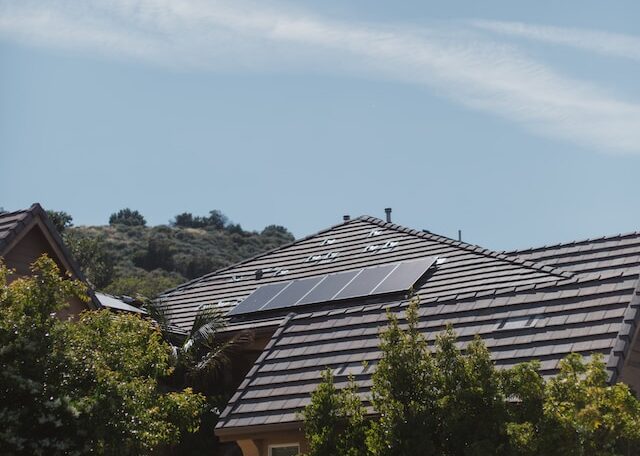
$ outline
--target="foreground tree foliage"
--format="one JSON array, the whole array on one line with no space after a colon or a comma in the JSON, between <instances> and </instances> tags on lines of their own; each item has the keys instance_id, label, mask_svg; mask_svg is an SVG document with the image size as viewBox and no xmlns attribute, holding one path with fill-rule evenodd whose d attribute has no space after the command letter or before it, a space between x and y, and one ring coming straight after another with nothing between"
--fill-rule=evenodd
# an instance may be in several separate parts
<instances>
[{"instance_id":1,"label":"foreground tree foliage","mask_svg":"<svg viewBox=\"0 0 640 456\"><path fill-rule=\"evenodd\" d=\"M248 361L241 356L234 358L232 364L232 357L254 340L253 331L242 331L226 336L222 334L228 323L224 313L214 306L203 306L197 314L188 334L182 340L175 340L168 331L166 335L167 339L174 339L175 369L166 380L166 384L175 389L189 388L205 396L207 402L201 415L200 431L183 435L180 441L171 454L214 454L234 444L221 444L212 431L215 427L220 414L237 387L231 374L234 368L246 373L251 366L241 364ZM152 318L163 328L169 328L169 323L162 301L152 301L146 307Z\"/></svg>"},{"instance_id":2,"label":"foreground tree foliage","mask_svg":"<svg viewBox=\"0 0 640 456\"><path fill-rule=\"evenodd\" d=\"M328 369L322 373L323 380L313 395L311 402L305 409L303 413L303 418L305 422L305 429L310 448L308 456L363 456L367 454L367 448L365 440L366 430L365 411L357 394L357 387L354 380L350 378L348 385L339 391L334 384L332 371Z\"/></svg>"},{"instance_id":3,"label":"foreground tree foliage","mask_svg":"<svg viewBox=\"0 0 640 456\"><path fill-rule=\"evenodd\" d=\"M370 398L375 414L364 420L364 409L356 395L357 387L352 381L346 390L337 390L330 370L323 372L323 379L303 413L306 435L310 445L309 456L342 454L411 456L415 455L464 456L506 455L513 456L607 456L640 454L640 402L628 386L621 384L608 385L606 369L601 356L595 355L588 363L575 353L561 361L559 374L547 380L540 375L538 362L523 363L507 370L498 370L491 360L489 351L478 337L461 349L452 328L438 335L434 347L430 348L419 330L418 301L414 300L409 305L403 322L389 312L389 325L380 335L382 357L375 370ZM345 445L345 435L353 436L350 441L359 442L366 436L365 448L358 443ZM345 397L356 398L357 402L345 407Z\"/></svg>"},{"instance_id":4,"label":"foreground tree foliage","mask_svg":"<svg viewBox=\"0 0 640 456\"><path fill-rule=\"evenodd\" d=\"M83 313L77 321L61 321L55 316L70 298L86 296L83 284L62 277L54 262L43 256L33 264L33 276L19 279L7 285L8 270L0 265L0 446L3 454L28 455L86 454L125 455L148 454L157 449L177 442L181 434L196 431L205 398L188 390L164 393L157 383L172 372L170 365L171 347L164 342L157 326L137 316L99 311Z\"/></svg>"}]
</instances>

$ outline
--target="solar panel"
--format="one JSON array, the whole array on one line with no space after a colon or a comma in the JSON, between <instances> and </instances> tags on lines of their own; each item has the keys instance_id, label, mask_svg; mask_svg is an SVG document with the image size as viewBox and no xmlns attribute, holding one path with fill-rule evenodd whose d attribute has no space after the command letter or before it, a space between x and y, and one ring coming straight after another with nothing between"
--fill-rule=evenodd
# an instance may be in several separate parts
<instances>
[{"instance_id":1,"label":"solar panel","mask_svg":"<svg viewBox=\"0 0 640 456\"><path fill-rule=\"evenodd\" d=\"M285 282L280 282L272 284L264 285L258 288L250 295L230 311L228 315L235 315L249 313L257 311L287 286L292 282L290 280Z\"/></svg>"},{"instance_id":2,"label":"solar panel","mask_svg":"<svg viewBox=\"0 0 640 456\"><path fill-rule=\"evenodd\" d=\"M300 305L323 302L332 300L336 294L340 292L344 287L360 273L362 269L361 269L327 275L325 279L321 282L307 295L298 303Z\"/></svg>"},{"instance_id":3,"label":"solar panel","mask_svg":"<svg viewBox=\"0 0 640 456\"><path fill-rule=\"evenodd\" d=\"M397 263L393 264L366 268L351 281L334 299L345 299L363 296L368 296L377 285L391 272L398 267Z\"/></svg>"},{"instance_id":4,"label":"solar panel","mask_svg":"<svg viewBox=\"0 0 640 456\"><path fill-rule=\"evenodd\" d=\"M392 293L407 292L434 265L437 258L429 258L387 264L337 273L275 283L261 286L231 311L228 315L238 315L300 306L346 299L350 299Z\"/></svg>"},{"instance_id":5,"label":"solar panel","mask_svg":"<svg viewBox=\"0 0 640 456\"><path fill-rule=\"evenodd\" d=\"M436 258L430 257L428 258L402 262L398 264L397 268L390 274L378 285L372 290L372 294L378 294L407 291L431 268L436 261Z\"/></svg>"},{"instance_id":6,"label":"solar panel","mask_svg":"<svg viewBox=\"0 0 640 456\"><path fill-rule=\"evenodd\" d=\"M292 306L296 305L299 300L312 290L314 286L327 276L316 276L309 278L296 280L294 281L260 310L270 310Z\"/></svg>"}]
</instances>

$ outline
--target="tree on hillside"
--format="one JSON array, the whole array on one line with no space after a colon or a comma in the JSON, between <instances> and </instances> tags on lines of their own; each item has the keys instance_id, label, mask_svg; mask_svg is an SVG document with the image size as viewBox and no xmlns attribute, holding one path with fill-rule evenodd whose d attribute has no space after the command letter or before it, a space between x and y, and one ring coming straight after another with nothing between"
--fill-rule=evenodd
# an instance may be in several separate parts
<instances>
[{"instance_id":1,"label":"tree on hillside","mask_svg":"<svg viewBox=\"0 0 640 456\"><path fill-rule=\"evenodd\" d=\"M64 240L74 258L87 279L92 285L98 289L103 289L112 282L115 274L115 260L103 238L95 236L79 236L74 233L70 232L64 234Z\"/></svg>"},{"instance_id":2,"label":"tree on hillside","mask_svg":"<svg viewBox=\"0 0 640 456\"><path fill-rule=\"evenodd\" d=\"M162 269L166 271L172 271L175 267L173 246L171 240L167 238L158 236L154 236L149 239L147 243L146 251L140 252L134 256L133 261L135 265L148 271L151 271L157 269Z\"/></svg>"},{"instance_id":3,"label":"tree on hillside","mask_svg":"<svg viewBox=\"0 0 640 456\"><path fill-rule=\"evenodd\" d=\"M142 271L134 275L123 277L116 277L109 285L104 288L105 292L113 295L120 296L124 295L139 298L143 300L153 298L162 292L175 287L184 281L183 277L176 273L170 273L160 270Z\"/></svg>"},{"instance_id":4,"label":"tree on hillside","mask_svg":"<svg viewBox=\"0 0 640 456\"><path fill-rule=\"evenodd\" d=\"M181 227L194 227L194 218L192 213L185 212L175 216L173 221L170 221L171 225Z\"/></svg>"},{"instance_id":5,"label":"tree on hillside","mask_svg":"<svg viewBox=\"0 0 640 456\"><path fill-rule=\"evenodd\" d=\"M60 321L55 315L63 308L70 297L86 297L84 285L62 276L54 261L44 255L32 266L33 276L18 279L7 285L7 267L0 266L0 407L0 444L3 454L24 455L78 455L92 453L100 455L134 455L149 454L162 447L176 443L182 434L197 431L203 398L187 389L165 394L158 381L170 374L171 349L162 339L156 325L137 316L125 314L114 314L106 310L86 312L78 320Z\"/></svg>"},{"instance_id":6,"label":"tree on hillside","mask_svg":"<svg viewBox=\"0 0 640 456\"><path fill-rule=\"evenodd\" d=\"M277 225L272 224L267 226L262 230L261 235L264 236L279 236L293 239L293 236L289 230L283 226Z\"/></svg>"},{"instance_id":7,"label":"tree on hillside","mask_svg":"<svg viewBox=\"0 0 640 456\"><path fill-rule=\"evenodd\" d=\"M115 213L112 213L109 218L109 224L112 225L141 226L146 226L146 221L142 214L136 210L132 210L128 208L124 208Z\"/></svg>"},{"instance_id":8,"label":"tree on hillside","mask_svg":"<svg viewBox=\"0 0 640 456\"><path fill-rule=\"evenodd\" d=\"M59 234L64 234L65 230L73 225L72 221L73 219L71 215L63 211L59 211L47 210L46 212L48 217L56 228Z\"/></svg>"},{"instance_id":9,"label":"tree on hillside","mask_svg":"<svg viewBox=\"0 0 640 456\"><path fill-rule=\"evenodd\" d=\"M204 228L211 227L215 229L224 229L229 222L228 218L219 210L211 210L208 216L193 216L193 214L186 212L176 215L171 223L173 226L193 228Z\"/></svg>"}]
</instances>

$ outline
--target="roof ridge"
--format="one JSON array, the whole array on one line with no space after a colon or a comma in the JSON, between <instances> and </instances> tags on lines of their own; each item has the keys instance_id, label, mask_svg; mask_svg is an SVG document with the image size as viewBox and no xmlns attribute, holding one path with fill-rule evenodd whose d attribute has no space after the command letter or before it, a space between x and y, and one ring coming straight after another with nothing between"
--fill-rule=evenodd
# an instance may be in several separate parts
<instances>
[{"instance_id":1,"label":"roof ridge","mask_svg":"<svg viewBox=\"0 0 640 456\"><path fill-rule=\"evenodd\" d=\"M631 300L623 317L623 323L619 332L616 338L616 342L610 351L609 358L606 366L610 374L609 382L616 382L621 372L635 338L640 322L640 277L637 283Z\"/></svg>"},{"instance_id":2,"label":"roof ridge","mask_svg":"<svg viewBox=\"0 0 640 456\"><path fill-rule=\"evenodd\" d=\"M574 277L575 273L544 265L528 260L511 257L503 253L494 251L480 246L452 239L442 235L417 230L389 222L384 221L375 217L363 216L356 220L364 220L380 226L416 236L425 239L447 244L476 253L505 261L550 274L564 278Z\"/></svg>"},{"instance_id":3,"label":"roof ridge","mask_svg":"<svg viewBox=\"0 0 640 456\"><path fill-rule=\"evenodd\" d=\"M592 238L587 238L576 240L541 246L510 250L506 250L499 252L508 255L516 255L524 253L529 253L571 246L616 239L620 239L629 237L640 236L640 231L633 231L630 232L608 235Z\"/></svg>"},{"instance_id":4,"label":"roof ridge","mask_svg":"<svg viewBox=\"0 0 640 456\"><path fill-rule=\"evenodd\" d=\"M27 213L31 211L34 205L33 205L28 209L21 209L13 211L10 211L0 212L0 217L4 217L13 215L21 213Z\"/></svg>"},{"instance_id":5,"label":"roof ridge","mask_svg":"<svg viewBox=\"0 0 640 456\"><path fill-rule=\"evenodd\" d=\"M6 230L8 233L0 242L0 254L6 253L4 250L10 245L19 232L18 228L22 226L24 228L30 221L37 214L39 210L42 210L41 206L37 203L33 203L28 209L22 209L10 212L0 213L0 219L7 217L11 217L19 214L23 215L7 227Z\"/></svg>"},{"instance_id":6,"label":"roof ridge","mask_svg":"<svg viewBox=\"0 0 640 456\"><path fill-rule=\"evenodd\" d=\"M372 223L379 226L419 237L450 245L514 264L563 278L572 277L575 273L517 258L513 258L501 253L475 245L452 239L442 235L421 231L385 221L369 215L361 215L334 225L291 242L219 269L166 290L156 296L161 299L174 293L206 280L211 277L215 276L258 259L285 249L343 226L357 222Z\"/></svg>"}]
</instances>

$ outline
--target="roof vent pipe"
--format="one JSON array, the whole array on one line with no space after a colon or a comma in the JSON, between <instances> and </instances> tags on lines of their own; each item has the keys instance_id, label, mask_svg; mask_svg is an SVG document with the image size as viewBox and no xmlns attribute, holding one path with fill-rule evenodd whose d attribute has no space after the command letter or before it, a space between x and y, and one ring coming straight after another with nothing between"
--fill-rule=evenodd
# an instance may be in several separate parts
<instances>
[{"instance_id":1,"label":"roof vent pipe","mask_svg":"<svg viewBox=\"0 0 640 456\"><path fill-rule=\"evenodd\" d=\"M392 208L385 208L386 220L386 222L391 223L391 216Z\"/></svg>"},{"instance_id":2,"label":"roof vent pipe","mask_svg":"<svg viewBox=\"0 0 640 456\"><path fill-rule=\"evenodd\" d=\"M345 222L350 220L350 215L343 215L343 221L345 221Z\"/></svg>"}]
</instances>

